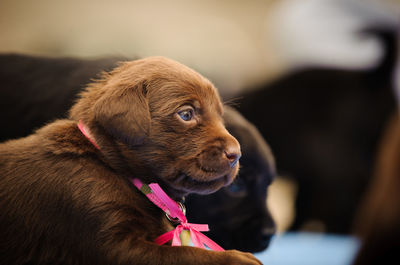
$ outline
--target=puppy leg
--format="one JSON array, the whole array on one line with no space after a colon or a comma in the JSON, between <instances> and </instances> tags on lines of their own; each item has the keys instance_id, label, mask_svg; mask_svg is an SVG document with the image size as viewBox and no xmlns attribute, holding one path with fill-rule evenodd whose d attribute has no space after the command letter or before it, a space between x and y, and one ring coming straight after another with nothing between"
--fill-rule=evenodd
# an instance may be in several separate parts
<instances>
[{"instance_id":1,"label":"puppy leg","mask_svg":"<svg viewBox=\"0 0 400 265\"><path fill-rule=\"evenodd\" d=\"M233 250L218 252L220 251L210 251L195 247L160 246L150 242L142 240L134 240L130 242L126 240L117 244L113 244L113 246L108 253L109 253L109 259L115 264L143 264L160 265L164 264L177 265L185 264L198 265L261 265L262 263L255 258L252 254Z\"/></svg>"}]
</instances>

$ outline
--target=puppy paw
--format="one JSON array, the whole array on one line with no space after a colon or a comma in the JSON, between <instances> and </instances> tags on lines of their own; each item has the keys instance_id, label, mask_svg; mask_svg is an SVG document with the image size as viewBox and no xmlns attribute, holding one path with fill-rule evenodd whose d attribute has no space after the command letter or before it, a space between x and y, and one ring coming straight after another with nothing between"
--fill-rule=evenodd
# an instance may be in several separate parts
<instances>
[{"instance_id":1,"label":"puppy paw","mask_svg":"<svg viewBox=\"0 0 400 265\"><path fill-rule=\"evenodd\" d=\"M255 258L253 254L239 251L235 250L228 250L223 253L226 254L226 258L223 264L230 265L262 265L262 264L259 260Z\"/></svg>"}]
</instances>

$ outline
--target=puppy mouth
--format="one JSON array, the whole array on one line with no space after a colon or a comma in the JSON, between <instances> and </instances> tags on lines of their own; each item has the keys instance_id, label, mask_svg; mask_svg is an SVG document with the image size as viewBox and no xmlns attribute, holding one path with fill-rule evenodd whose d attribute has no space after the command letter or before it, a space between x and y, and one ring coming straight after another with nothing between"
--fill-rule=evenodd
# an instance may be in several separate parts
<instances>
[{"instance_id":1,"label":"puppy mouth","mask_svg":"<svg viewBox=\"0 0 400 265\"><path fill-rule=\"evenodd\" d=\"M218 177L214 177L206 180L195 177L185 173L181 172L178 176L174 182L181 188L188 192L193 192L201 194L208 194L212 193L225 186L229 185L234 179L236 174L229 173Z\"/></svg>"},{"instance_id":2,"label":"puppy mouth","mask_svg":"<svg viewBox=\"0 0 400 265\"><path fill-rule=\"evenodd\" d=\"M216 179L203 181L204 180L198 180L188 175L184 174L183 175L183 179L182 181L191 185L196 186L212 186L220 183L227 184L230 182L229 179L228 175L225 175L221 177Z\"/></svg>"},{"instance_id":3,"label":"puppy mouth","mask_svg":"<svg viewBox=\"0 0 400 265\"><path fill-rule=\"evenodd\" d=\"M186 193L209 194L215 192L221 188L232 183L236 176L239 170L239 163L238 163L232 167L224 166L216 167L216 166L200 163L194 159L184 161L180 161L180 163L174 165L167 174L164 174L164 180L174 189L178 192Z\"/></svg>"}]
</instances>

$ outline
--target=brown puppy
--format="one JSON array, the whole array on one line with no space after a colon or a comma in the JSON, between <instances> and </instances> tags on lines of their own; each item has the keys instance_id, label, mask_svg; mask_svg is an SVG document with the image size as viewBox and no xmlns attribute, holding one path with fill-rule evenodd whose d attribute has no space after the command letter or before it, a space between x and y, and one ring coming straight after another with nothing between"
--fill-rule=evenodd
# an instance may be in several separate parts
<instances>
[{"instance_id":1,"label":"brown puppy","mask_svg":"<svg viewBox=\"0 0 400 265\"><path fill-rule=\"evenodd\" d=\"M266 205L267 189L275 175L274 160L268 145L262 138L256 128L242 117L235 109L224 106L224 119L226 128L240 143L242 154L240 161L240 171L233 184L225 187L212 194L206 195L191 194L185 198L185 205L189 210L187 214L190 221L196 223L208 223L211 229L206 235L226 249L236 249L249 252L262 251L267 247L272 237L274 229L274 223ZM76 100L78 94L86 87L88 83L102 71L110 71L118 65L118 61L129 61L133 59L104 57L96 59L67 58L63 57L45 57L16 54L0 54L0 119L4 125L0 131L0 142L27 136L45 124L58 118L64 118ZM220 90L221 96L225 92Z\"/></svg>"},{"instance_id":2,"label":"brown puppy","mask_svg":"<svg viewBox=\"0 0 400 265\"><path fill-rule=\"evenodd\" d=\"M153 239L172 229L162 211L155 206L130 183L130 178L140 178L144 183L157 182L174 199L179 200L190 192L205 194L213 192L232 182L237 173L240 150L238 142L224 128L221 117L223 110L218 94L210 82L189 68L168 59L156 57L123 64L101 80L89 86L70 112L70 120L59 120L39 130L31 136L18 140L10 141L0 145L0 236L0 264L261 264L250 254L235 251L215 252L192 247L157 246ZM79 120L86 124L99 150L80 132L76 125Z\"/></svg>"}]
</instances>

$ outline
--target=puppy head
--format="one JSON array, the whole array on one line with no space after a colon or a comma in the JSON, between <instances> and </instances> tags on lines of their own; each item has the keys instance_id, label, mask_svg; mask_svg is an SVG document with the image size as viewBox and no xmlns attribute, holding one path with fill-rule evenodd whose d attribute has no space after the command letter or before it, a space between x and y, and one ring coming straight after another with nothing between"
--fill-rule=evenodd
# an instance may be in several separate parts
<instances>
[{"instance_id":1,"label":"puppy head","mask_svg":"<svg viewBox=\"0 0 400 265\"><path fill-rule=\"evenodd\" d=\"M104 154L109 154L109 159L118 159L129 166L132 176L141 178L146 181L155 179L172 190L184 194L191 192L205 194L210 193L232 182L238 171L238 160L241 156L239 143L224 127L222 118L223 107L215 87L206 79L186 66L162 57L151 57L145 59L124 63L109 74L105 74L102 80L90 85L70 111L70 117L75 120L82 120L92 131L94 137Z\"/></svg>"}]
</instances>

